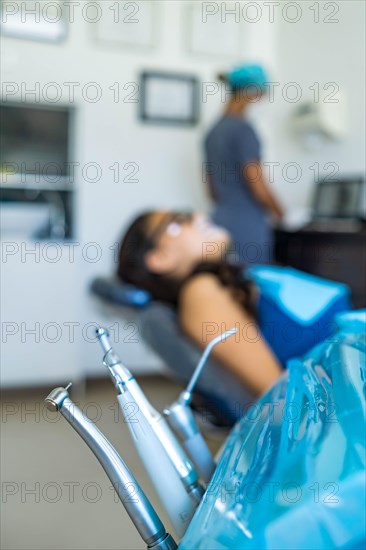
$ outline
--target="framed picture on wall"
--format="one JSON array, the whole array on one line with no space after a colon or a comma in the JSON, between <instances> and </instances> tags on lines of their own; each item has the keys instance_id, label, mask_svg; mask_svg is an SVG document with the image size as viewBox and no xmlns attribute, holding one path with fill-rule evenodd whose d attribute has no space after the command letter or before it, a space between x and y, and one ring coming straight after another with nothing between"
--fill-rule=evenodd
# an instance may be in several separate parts
<instances>
[{"instance_id":1,"label":"framed picture on wall","mask_svg":"<svg viewBox=\"0 0 366 550\"><path fill-rule=\"evenodd\" d=\"M165 124L192 125L197 124L199 117L199 81L195 76L180 74L160 72L142 72L140 82L140 117L142 121L150 123Z\"/></svg>"},{"instance_id":2,"label":"framed picture on wall","mask_svg":"<svg viewBox=\"0 0 366 550\"><path fill-rule=\"evenodd\" d=\"M0 7L1 13L1 32L3 36L30 40L52 42L60 42L66 39L67 33L67 21L64 7L61 0L45 3L33 1L15 2L10 2L7 0L3 0Z\"/></svg>"},{"instance_id":3,"label":"framed picture on wall","mask_svg":"<svg viewBox=\"0 0 366 550\"><path fill-rule=\"evenodd\" d=\"M232 11L234 7L232 2L224 2L216 3L196 1L183 2L184 4L186 24L187 31L185 35L185 45L188 52L192 54L218 57L236 59L241 56L245 34L242 20L237 18L234 14L225 16L225 11L224 7L228 4L227 9ZM235 4L239 5L239 1Z\"/></svg>"},{"instance_id":4,"label":"framed picture on wall","mask_svg":"<svg viewBox=\"0 0 366 550\"><path fill-rule=\"evenodd\" d=\"M133 1L117 0L99 0L99 4L103 15L95 25L94 30L94 37L97 42L104 45L117 46L135 48L149 48L154 47L157 41L157 27L159 19L158 14L159 7L158 2L151 0Z\"/></svg>"}]
</instances>

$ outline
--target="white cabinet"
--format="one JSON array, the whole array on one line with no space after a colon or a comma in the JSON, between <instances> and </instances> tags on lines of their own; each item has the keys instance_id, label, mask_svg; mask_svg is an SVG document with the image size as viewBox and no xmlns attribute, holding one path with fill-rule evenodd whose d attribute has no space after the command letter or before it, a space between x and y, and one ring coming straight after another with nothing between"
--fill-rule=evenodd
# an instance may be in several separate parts
<instances>
[{"instance_id":1,"label":"white cabinet","mask_svg":"<svg viewBox=\"0 0 366 550\"><path fill-rule=\"evenodd\" d=\"M76 264L70 261L69 248L66 244L15 240L11 240L8 236L2 243L1 276L1 386L11 386L65 383L71 380L76 381L82 376L78 346L74 332L77 320L78 298L80 292Z\"/></svg>"}]
</instances>

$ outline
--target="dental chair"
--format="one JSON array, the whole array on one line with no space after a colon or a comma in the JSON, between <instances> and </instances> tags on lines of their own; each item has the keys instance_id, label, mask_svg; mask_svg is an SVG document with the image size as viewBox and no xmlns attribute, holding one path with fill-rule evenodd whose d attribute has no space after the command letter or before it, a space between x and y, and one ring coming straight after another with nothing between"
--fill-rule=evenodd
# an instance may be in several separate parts
<instances>
[{"instance_id":1,"label":"dental chair","mask_svg":"<svg viewBox=\"0 0 366 550\"><path fill-rule=\"evenodd\" d=\"M332 337L337 328L333 320L336 314L351 309L348 286L324 279L288 267L268 266L253 266L244 273L260 288L260 298L257 305L259 325L263 336L275 352L284 368L289 358L300 357L316 344ZM154 301L148 292L126 284L115 278L96 278L91 285L91 291L100 298L119 306L134 308L138 314L141 333L145 341L162 360L176 378L186 386L199 359L200 352L181 330L177 321L177 314L173 307ZM229 426L235 423L256 400L246 389L238 378L226 369L218 362L211 358L198 382L195 392L195 404L206 416L210 414L213 418L205 418L218 425Z\"/></svg>"},{"instance_id":2,"label":"dental chair","mask_svg":"<svg viewBox=\"0 0 366 550\"><path fill-rule=\"evenodd\" d=\"M181 330L177 321L177 315L173 307L159 302L153 301L149 293L124 283L115 278L99 277L93 280L90 289L93 294L103 301L113 305L118 308L131 308L135 310L143 339L148 345L163 361L170 371L173 377L184 385L188 383L198 362L201 353ZM242 416L243 412L255 399L243 386L237 377L228 372L221 364L210 358L197 384L195 391L192 405L201 418L201 423L223 427L231 426Z\"/></svg>"}]
</instances>

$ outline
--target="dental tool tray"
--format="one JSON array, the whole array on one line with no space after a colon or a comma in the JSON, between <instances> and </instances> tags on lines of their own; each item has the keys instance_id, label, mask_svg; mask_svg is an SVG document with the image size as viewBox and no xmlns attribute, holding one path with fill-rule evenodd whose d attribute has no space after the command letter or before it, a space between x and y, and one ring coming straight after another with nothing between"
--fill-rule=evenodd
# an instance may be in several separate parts
<instances>
[{"instance_id":1,"label":"dental tool tray","mask_svg":"<svg viewBox=\"0 0 366 550\"><path fill-rule=\"evenodd\" d=\"M257 549L364 549L366 534L365 445L366 315L364 311L339 314L335 319L340 331L329 341L321 343L302 358L290 361L288 370L270 392L248 410L232 431L225 445L218 465L204 497L180 545L180 550Z\"/></svg>"}]
</instances>

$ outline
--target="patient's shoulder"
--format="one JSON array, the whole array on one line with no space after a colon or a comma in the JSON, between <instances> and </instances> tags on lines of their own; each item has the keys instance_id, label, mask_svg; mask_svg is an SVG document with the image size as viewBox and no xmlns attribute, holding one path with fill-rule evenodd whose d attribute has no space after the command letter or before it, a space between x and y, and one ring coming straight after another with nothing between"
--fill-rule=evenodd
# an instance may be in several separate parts
<instances>
[{"instance_id":1,"label":"patient's shoulder","mask_svg":"<svg viewBox=\"0 0 366 550\"><path fill-rule=\"evenodd\" d=\"M198 273L188 279L181 288L179 298L180 303L185 304L188 302L192 302L201 299L209 299L215 296L219 292L221 292L223 288L217 275L210 273Z\"/></svg>"}]
</instances>

